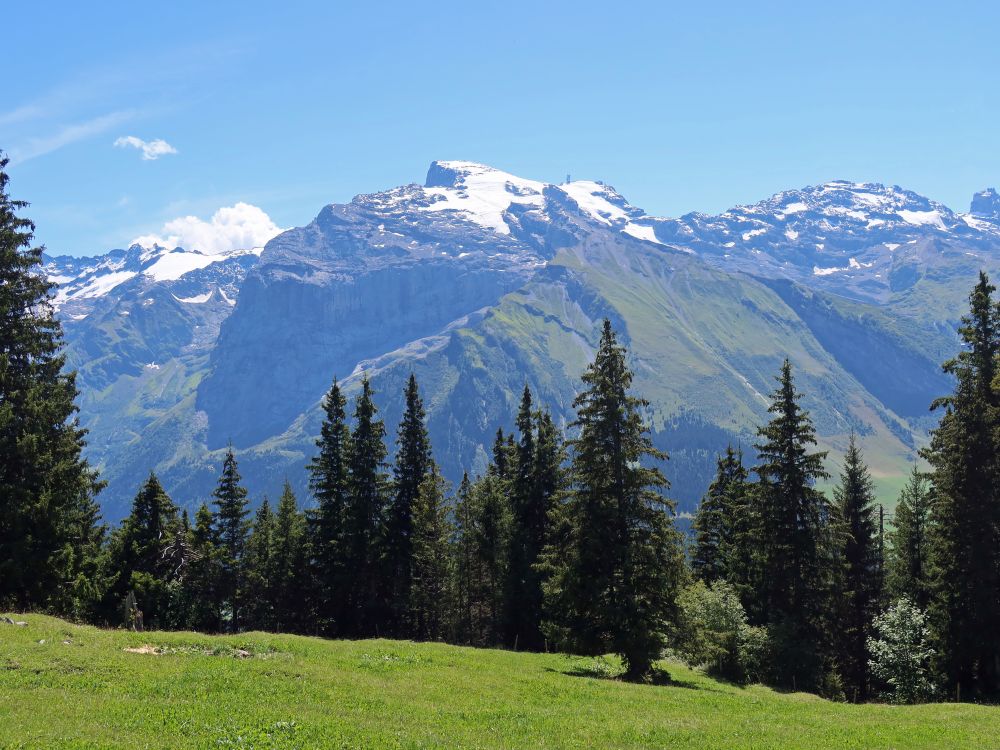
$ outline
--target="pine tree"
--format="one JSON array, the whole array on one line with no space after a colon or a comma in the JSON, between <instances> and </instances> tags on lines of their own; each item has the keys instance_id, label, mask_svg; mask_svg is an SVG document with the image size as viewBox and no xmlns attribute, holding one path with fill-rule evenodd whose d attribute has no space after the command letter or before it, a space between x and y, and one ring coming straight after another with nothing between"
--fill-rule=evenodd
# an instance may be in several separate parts
<instances>
[{"instance_id":1,"label":"pine tree","mask_svg":"<svg viewBox=\"0 0 1000 750\"><path fill-rule=\"evenodd\" d=\"M319 453L308 467L310 474L310 487L317 502L317 507L309 519L309 540L317 622L320 632L329 635L336 633L346 618L343 593L350 573L345 566L344 529L345 513L349 500L349 478L350 432L347 424L346 401L335 378L323 402L324 416L320 436L316 442Z\"/></svg>"},{"instance_id":2,"label":"pine tree","mask_svg":"<svg viewBox=\"0 0 1000 750\"><path fill-rule=\"evenodd\" d=\"M430 440L425 423L425 413L415 376L410 374L405 393L405 410L398 431L392 500L387 513L385 541L392 629L398 634L405 635L411 632L410 623L406 622L406 615L410 607L410 589L412 558L413 509L424 481L434 468Z\"/></svg>"},{"instance_id":3,"label":"pine tree","mask_svg":"<svg viewBox=\"0 0 1000 750\"><path fill-rule=\"evenodd\" d=\"M187 606L184 621L188 629L206 632L219 632L222 628L222 610L221 551L215 526L215 519L207 504L202 503L195 516L195 524L191 531L191 559L184 581L185 599Z\"/></svg>"},{"instance_id":4,"label":"pine tree","mask_svg":"<svg viewBox=\"0 0 1000 750\"><path fill-rule=\"evenodd\" d=\"M893 599L906 598L924 612L928 607L930 595L929 540L930 530L930 509L931 497L927 477L914 466L907 484L902 490L895 510L893 527L889 534L889 546L886 565L887 587Z\"/></svg>"},{"instance_id":5,"label":"pine tree","mask_svg":"<svg viewBox=\"0 0 1000 750\"><path fill-rule=\"evenodd\" d=\"M869 688L869 661L871 656L867 648L872 623L879 610L882 585L882 563L877 535L878 525L875 515L874 485L852 432L839 485L834 489L840 543L839 556L842 568L842 577L838 625L839 663L845 691L856 701L867 700Z\"/></svg>"},{"instance_id":6,"label":"pine tree","mask_svg":"<svg viewBox=\"0 0 1000 750\"><path fill-rule=\"evenodd\" d=\"M666 457L651 444L641 412L647 403L629 393L633 376L626 363L626 351L618 342L607 319L594 362L583 375L584 390L576 398L578 438L570 443L573 451L570 494L561 509L566 519L566 534L546 553L545 568L551 577L545 582L546 606L552 621L549 632L556 640L586 654L600 654L612 651L621 655L631 679L647 675L664 647L664 633L675 613L676 595L682 582L683 560L679 536L672 525L673 504L659 493L668 485L660 470L641 463Z\"/></svg>"},{"instance_id":7,"label":"pine tree","mask_svg":"<svg viewBox=\"0 0 1000 750\"><path fill-rule=\"evenodd\" d=\"M454 610L451 634L452 639L460 643L468 643L472 642L473 620L473 578L475 574L473 538L475 523L475 510L473 506L472 482L465 471L455 497L453 539L452 549L453 555L452 569L453 573L452 589L454 593Z\"/></svg>"},{"instance_id":8,"label":"pine tree","mask_svg":"<svg viewBox=\"0 0 1000 750\"><path fill-rule=\"evenodd\" d=\"M379 599L385 587L383 528L389 483L385 470L386 451L384 426L373 401L373 391L366 376L362 382L362 392L357 398L354 417L355 425L351 436L348 460L348 501L344 511L343 527L344 565L349 574L344 591L346 609L343 633L354 636L379 635L380 625L385 622L385 603Z\"/></svg>"},{"instance_id":9,"label":"pine tree","mask_svg":"<svg viewBox=\"0 0 1000 750\"><path fill-rule=\"evenodd\" d=\"M306 539L305 518L298 510L296 497L289 483L286 479L275 517L270 550L268 557L268 594L272 602L273 614L272 628L278 632L299 632L306 629L310 615L305 587L306 557Z\"/></svg>"},{"instance_id":10,"label":"pine tree","mask_svg":"<svg viewBox=\"0 0 1000 750\"><path fill-rule=\"evenodd\" d=\"M729 445L724 455L718 458L716 476L700 504L692 525L695 536L695 542L692 557L692 568L695 575L708 584L724 579L729 580L735 576L730 570L730 562L735 556L735 538L738 522L736 516L746 492L747 473L742 464L742 455Z\"/></svg>"},{"instance_id":11,"label":"pine tree","mask_svg":"<svg viewBox=\"0 0 1000 750\"><path fill-rule=\"evenodd\" d=\"M412 584L409 590L409 620L414 638L427 640L439 640L444 638L448 631L451 600L450 569L452 528L448 518L445 481L434 465L421 483L418 495L412 509Z\"/></svg>"},{"instance_id":12,"label":"pine tree","mask_svg":"<svg viewBox=\"0 0 1000 750\"><path fill-rule=\"evenodd\" d=\"M772 394L771 421L758 430L760 441L756 446L760 462L755 470L759 478L758 492L762 579L763 589L760 593L760 610L769 629L774 650L777 682L802 689L825 690L830 668L831 647L828 626L832 583L830 525L830 510L827 500L814 486L817 479L828 477L823 467L825 452L809 452L809 447L816 444L815 431L808 414L799 405L800 395L794 387L790 362L785 360L778 378L779 388Z\"/></svg>"},{"instance_id":13,"label":"pine tree","mask_svg":"<svg viewBox=\"0 0 1000 750\"><path fill-rule=\"evenodd\" d=\"M249 532L247 491L241 484L241 479L233 450L230 445L224 460L222 472L213 495L216 508L215 520L220 559L220 592L223 601L229 612L231 629L235 632L241 628L241 609L244 584L243 577L244 553Z\"/></svg>"},{"instance_id":14,"label":"pine tree","mask_svg":"<svg viewBox=\"0 0 1000 750\"><path fill-rule=\"evenodd\" d=\"M163 618L169 605L169 585L173 572L166 551L179 529L178 509L164 490L155 474L151 473L134 499L130 514L112 536L109 555L110 570L117 578L108 593L108 616L121 611L121 606L129 592L134 593L138 607L142 610L145 627L164 627Z\"/></svg>"},{"instance_id":15,"label":"pine tree","mask_svg":"<svg viewBox=\"0 0 1000 750\"><path fill-rule=\"evenodd\" d=\"M998 464L1000 425L1000 393L992 387L997 378L1000 349L1000 308L992 299L995 288L983 272L970 296L970 311L958 329L965 349L942 367L956 379L953 395L936 400L932 406L946 409L924 455L932 466L931 545L933 571L933 591L929 611L935 638L938 664L947 692L971 697L1000 693L1000 565L1000 468Z\"/></svg>"},{"instance_id":16,"label":"pine tree","mask_svg":"<svg viewBox=\"0 0 1000 750\"><path fill-rule=\"evenodd\" d=\"M17 214L29 204L8 197L7 160L0 151L0 458L0 609L48 609L62 613L86 610L91 605L80 597L95 598L99 593L90 578L97 575L97 555L103 533L94 496L103 485L82 456L85 434L75 415L77 391L74 372L64 372L65 357L62 351L62 331L51 304L53 286L41 271L42 248L30 248L35 225Z\"/></svg>"},{"instance_id":17,"label":"pine tree","mask_svg":"<svg viewBox=\"0 0 1000 750\"><path fill-rule=\"evenodd\" d=\"M245 586L249 594L245 600L243 618L245 627L255 629L273 630L274 615L273 586L270 575L271 567L270 557L273 545L274 519L269 500L265 496L255 515L251 532L247 541L244 566Z\"/></svg>"},{"instance_id":18,"label":"pine tree","mask_svg":"<svg viewBox=\"0 0 1000 750\"><path fill-rule=\"evenodd\" d=\"M537 500L535 490L535 442L531 392L525 384L516 422L519 435L510 469L510 499L512 518L505 606L505 626L507 643L519 648L538 649L542 642L540 629L541 611L541 599L536 572L533 568L540 550L534 545ZM541 530L544 534L544 517Z\"/></svg>"}]
</instances>

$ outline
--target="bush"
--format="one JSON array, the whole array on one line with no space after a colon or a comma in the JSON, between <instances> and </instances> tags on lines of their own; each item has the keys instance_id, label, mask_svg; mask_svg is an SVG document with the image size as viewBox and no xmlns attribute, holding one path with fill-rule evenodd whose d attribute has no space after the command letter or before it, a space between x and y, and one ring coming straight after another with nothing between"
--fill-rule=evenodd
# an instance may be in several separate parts
<instances>
[{"instance_id":1,"label":"bush","mask_svg":"<svg viewBox=\"0 0 1000 750\"><path fill-rule=\"evenodd\" d=\"M935 652L928 645L928 630L926 614L905 597L898 600L884 613L876 618L873 624L876 636L868 639L868 648L873 658L868 662L874 676L889 687L883 691L883 697L895 703L914 703L927 701L933 696L935 689L929 677L928 662Z\"/></svg>"},{"instance_id":2,"label":"bush","mask_svg":"<svg viewBox=\"0 0 1000 750\"><path fill-rule=\"evenodd\" d=\"M673 646L677 654L691 665L705 667L708 671L731 680L743 682L759 680L765 671L769 652L768 638L765 629L748 626L746 615L735 589L727 582L717 581L711 587L699 581L683 589L678 599L680 615Z\"/></svg>"}]
</instances>

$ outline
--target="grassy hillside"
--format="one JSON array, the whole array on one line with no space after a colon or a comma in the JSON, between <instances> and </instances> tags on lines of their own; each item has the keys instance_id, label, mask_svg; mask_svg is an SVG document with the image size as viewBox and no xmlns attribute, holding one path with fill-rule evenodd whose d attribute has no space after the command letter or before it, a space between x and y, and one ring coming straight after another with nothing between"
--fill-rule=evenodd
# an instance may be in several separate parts
<instances>
[{"instance_id":1,"label":"grassy hillside","mask_svg":"<svg viewBox=\"0 0 1000 750\"><path fill-rule=\"evenodd\" d=\"M713 680L680 665L666 664L674 682L666 685L629 685L607 678L613 666L602 660L554 655L535 655L381 640L348 642L255 633L219 638L190 633L134 633L75 626L53 618L27 614L25 628L0 622L0 747L5 748L456 748L652 748L1000 748L1000 708L960 705L907 707L842 705L801 694L781 694L762 687L740 688Z\"/></svg>"}]
</instances>

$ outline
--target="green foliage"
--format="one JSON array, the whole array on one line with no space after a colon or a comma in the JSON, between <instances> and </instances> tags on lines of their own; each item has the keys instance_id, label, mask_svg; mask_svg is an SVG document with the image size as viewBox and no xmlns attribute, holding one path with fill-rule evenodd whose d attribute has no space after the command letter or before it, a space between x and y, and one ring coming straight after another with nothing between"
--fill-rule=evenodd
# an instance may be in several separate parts
<instances>
[{"instance_id":1,"label":"green foliage","mask_svg":"<svg viewBox=\"0 0 1000 750\"><path fill-rule=\"evenodd\" d=\"M739 546L750 540L740 536L742 521L738 516L747 512L745 499L748 493L747 472L742 463L742 452L734 450L730 444L724 455L718 458L716 476L699 506L692 525L695 536L695 540L691 563L694 574L707 583L735 577L743 566L742 562L746 551Z\"/></svg>"},{"instance_id":2,"label":"green foliage","mask_svg":"<svg viewBox=\"0 0 1000 750\"><path fill-rule=\"evenodd\" d=\"M450 546L453 530L449 520L445 481L434 465L421 483L416 500L412 507L412 581L408 591L408 619L413 637L426 640L440 640L446 637L452 610L451 587L451 553Z\"/></svg>"},{"instance_id":3,"label":"green foliage","mask_svg":"<svg viewBox=\"0 0 1000 750\"><path fill-rule=\"evenodd\" d=\"M324 418L316 445L320 451L308 467L310 474L310 487L318 505L309 517L309 535L311 566L317 623L321 632L332 635L346 620L342 593L350 574L346 567L346 546L344 536L345 515L348 508L350 437L345 408L346 401L335 378L323 401Z\"/></svg>"},{"instance_id":4,"label":"green foliage","mask_svg":"<svg viewBox=\"0 0 1000 750\"><path fill-rule=\"evenodd\" d=\"M717 581L709 586L701 579L682 589L678 597L679 617L673 649L693 666L705 666L713 673L733 681L748 682L761 679L765 672L767 646L765 630L748 625L746 614L733 587L725 581Z\"/></svg>"},{"instance_id":5,"label":"green foliage","mask_svg":"<svg viewBox=\"0 0 1000 750\"><path fill-rule=\"evenodd\" d=\"M247 490L242 485L237 462L231 445L227 451L217 486L213 493L216 510L214 518L219 566L219 591L223 604L229 615L229 625L234 632L240 629L244 589L244 554L250 529Z\"/></svg>"},{"instance_id":6,"label":"green foliage","mask_svg":"<svg viewBox=\"0 0 1000 750\"><path fill-rule=\"evenodd\" d=\"M882 589L882 567L875 508L874 485L852 432L839 485L834 489L840 574L837 600L838 622L837 634L838 662L846 694L854 700L866 700L869 688L867 643L871 623L879 607Z\"/></svg>"},{"instance_id":7,"label":"green foliage","mask_svg":"<svg viewBox=\"0 0 1000 750\"><path fill-rule=\"evenodd\" d=\"M98 562L103 533L94 496L103 485L82 456L86 431L81 429L77 418L75 373L64 371L62 331L51 304L53 286L41 271L42 248L31 248L34 224L17 214L29 204L8 196L7 160L0 151L0 606L49 610L69 614L91 612L100 589Z\"/></svg>"},{"instance_id":8,"label":"green foliage","mask_svg":"<svg viewBox=\"0 0 1000 750\"><path fill-rule=\"evenodd\" d=\"M373 392L366 377L356 403L348 457L348 485L347 502L343 516L343 556L346 584L340 593L345 599L344 619L337 631L342 634L356 636L374 634L376 625L385 621L385 593L383 531L387 498L390 487L385 471L386 449L384 441L385 429L373 400Z\"/></svg>"},{"instance_id":9,"label":"green foliage","mask_svg":"<svg viewBox=\"0 0 1000 750\"><path fill-rule=\"evenodd\" d=\"M631 678L645 677L664 646L664 633L674 615L675 599L684 571L680 539L672 523L673 504L660 493L668 484L661 471L642 462L666 458L652 446L641 412L647 403L629 393L633 375L609 322L605 320L596 358L583 375L584 390L576 397L578 438L571 443L573 454L568 497L558 510L557 529L545 555L542 569L548 576L544 584L550 636L562 646L586 654L619 653Z\"/></svg>"},{"instance_id":10,"label":"green foliage","mask_svg":"<svg viewBox=\"0 0 1000 750\"><path fill-rule=\"evenodd\" d=\"M873 622L874 635L868 640L868 648L872 655L869 663L874 677L883 682L887 687L882 696L893 703L915 703L927 701L933 697L935 689L930 677L929 662L935 652L928 644L930 635L925 613L907 598L900 598Z\"/></svg>"},{"instance_id":11,"label":"green foliage","mask_svg":"<svg viewBox=\"0 0 1000 750\"><path fill-rule=\"evenodd\" d=\"M163 627L169 624L166 618L172 596L170 585L180 573L179 568L184 560L173 560L168 550L182 531L177 507L164 490L155 474L151 473L134 499L131 513L111 537L108 556L108 572L113 581L106 595L105 619L121 624L114 616L119 611L129 592L134 594L138 608L142 611L145 626L152 628Z\"/></svg>"},{"instance_id":12,"label":"green foliage","mask_svg":"<svg viewBox=\"0 0 1000 750\"><path fill-rule=\"evenodd\" d=\"M923 610L928 606L930 595L930 572L929 549L931 493L927 477L914 466L908 482L901 493L895 509L893 527L888 534L889 544L886 563L887 589L894 598L907 598Z\"/></svg>"},{"instance_id":13,"label":"green foliage","mask_svg":"<svg viewBox=\"0 0 1000 750\"><path fill-rule=\"evenodd\" d=\"M461 484L456 499L455 520L455 541L453 546L456 596L455 640L476 645L496 645L502 642L506 583L509 554L511 515L506 493L506 484L495 471L491 471L471 484L466 476Z\"/></svg>"},{"instance_id":14,"label":"green foliage","mask_svg":"<svg viewBox=\"0 0 1000 750\"><path fill-rule=\"evenodd\" d=\"M391 501L387 510L385 530L385 548L390 615L389 630L398 634L418 633L424 626L408 621L407 614L410 610L410 591L414 551L414 506L417 502L424 482L433 470L432 448L425 422L426 416L416 379L411 372L405 392L405 411L397 432L397 447Z\"/></svg>"},{"instance_id":15,"label":"green foliage","mask_svg":"<svg viewBox=\"0 0 1000 750\"><path fill-rule=\"evenodd\" d=\"M954 393L934 403L946 409L924 455L932 466L931 543L933 590L929 608L939 667L949 692L956 691L968 696L1000 694L1000 565L1000 442L1000 393L995 389L1000 351L1000 305L993 301L994 287L983 272L970 297L970 311L958 329L964 347L957 357L944 363L944 370L955 377Z\"/></svg>"},{"instance_id":16,"label":"green foliage","mask_svg":"<svg viewBox=\"0 0 1000 750\"><path fill-rule=\"evenodd\" d=\"M764 613L775 655L775 680L781 684L803 689L822 690L831 670L830 615L833 566L831 562L830 511L826 497L814 487L816 480L827 476L823 466L824 452L810 452L809 447L816 444L815 431L809 415L799 405L801 397L794 387L790 362L786 359L777 380L779 385L772 398L770 422L758 430L758 487L760 550L762 575L759 611Z\"/></svg>"}]
</instances>

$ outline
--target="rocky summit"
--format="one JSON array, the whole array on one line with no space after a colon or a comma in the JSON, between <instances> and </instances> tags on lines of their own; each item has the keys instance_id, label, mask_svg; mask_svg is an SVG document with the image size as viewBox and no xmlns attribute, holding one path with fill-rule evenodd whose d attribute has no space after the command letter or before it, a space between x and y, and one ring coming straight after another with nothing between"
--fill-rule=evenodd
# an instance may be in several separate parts
<instances>
[{"instance_id":1,"label":"rocky summit","mask_svg":"<svg viewBox=\"0 0 1000 750\"><path fill-rule=\"evenodd\" d=\"M956 350L954 329L978 270L1000 268L1000 199L992 189L977 193L967 214L897 186L837 181L786 192L712 216L695 212L678 218L653 218L602 182L543 183L470 162L444 161L432 164L424 181L324 207L309 225L285 231L260 248L210 254L198 248L131 247L94 258L46 257L45 272L59 285L54 301L65 325L69 362L79 370L81 421L90 429L88 455L109 482L101 500L109 520L123 516L140 482L154 468L175 500L189 506L208 499L225 446L234 445L248 483L275 496L286 476L302 492L319 425L319 402L335 376L352 392L364 373L372 380L391 435L401 413L403 384L412 371L424 389L431 439L451 481L482 470L497 426L509 428L524 381L565 425L573 419L572 402L580 374L594 351L602 318L610 318L632 351L637 390L648 398L655 443L672 454L666 470L682 510L690 510L711 477L716 452L732 441L749 453L781 360L791 358L833 468L852 430L860 436L881 489L889 494L935 421L928 404L950 388L939 364Z\"/></svg>"}]
</instances>

